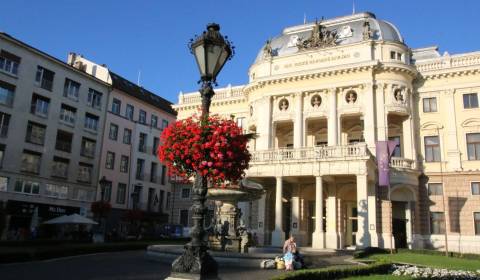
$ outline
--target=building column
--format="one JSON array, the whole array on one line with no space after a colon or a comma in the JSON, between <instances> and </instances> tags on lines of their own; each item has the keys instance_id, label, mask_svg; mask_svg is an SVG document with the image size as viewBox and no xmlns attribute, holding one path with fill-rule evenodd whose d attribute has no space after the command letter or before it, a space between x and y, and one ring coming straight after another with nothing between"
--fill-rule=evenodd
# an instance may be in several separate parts
<instances>
[{"instance_id":1,"label":"building column","mask_svg":"<svg viewBox=\"0 0 480 280\"><path fill-rule=\"evenodd\" d=\"M376 191L376 187L375 182L367 182L368 186L367 195L368 195L368 199L367 203L368 203L367 209L368 213L368 230L370 237L370 246L374 247L378 247L377 218L377 213L376 202L377 198Z\"/></svg>"},{"instance_id":2,"label":"building column","mask_svg":"<svg viewBox=\"0 0 480 280\"><path fill-rule=\"evenodd\" d=\"M376 89L375 91L377 99L376 106L376 110L377 114L376 118L377 122L377 140L380 141L386 141L388 137L388 133L387 128L388 126L387 121L387 117L385 113L385 97L386 85L382 83L380 83L376 85ZM373 149L371 153L375 153L375 149Z\"/></svg>"},{"instance_id":3,"label":"building column","mask_svg":"<svg viewBox=\"0 0 480 280\"><path fill-rule=\"evenodd\" d=\"M301 246L305 246L307 243L306 232L302 228L302 219L301 214L302 216L301 201L301 185L297 185L299 186L295 186L292 196L291 203L291 234L295 237L297 241L297 245Z\"/></svg>"},{"instance_id":4,"label":"building column","mask_svg":"<svg viewBox=\"0 0 480 280\"><path fill-rule=\"evenodd\" d=\"M294 98L295 102L295 109L294 130L294 148L301 148L303 145L303 129L304 131L303 122L303 93L297 93Z\"/></svg>"},{"instance_id":5,"label":"building column","mask_svg":"<svg viewBox=\"0 0 480 280\"><path fill-rule=\"evenodd\" d=\"M367 175L356 175L357 183L357 221L356 246L358 248L362 248L369 247L371 243L370 240L369 228L368 197L368 180Z\"/></svg>"},{"instance_id":6,"label":"building column","mask_svg":"<svg viewBox=\"0 0 480 280\"><path fill-rule=\"evenodd\" d=\"M315 230L312 236L312 247L315 248L321 249L325 248L325 234L323 228L323 184L321 176L316 176L315 203Z\"/></svg>"},{"instance_id":7,"label":"building column","mask_svg":"<svg viewBox=\"0 0 480 280\"><path fill-rule=\"evenodd\" d=\"M329 185L328 190L328 196L326 204L326 223L327 221L326 229L327 231L325 237L326 248L335 249L340 249L338 242L339 242L339 236L337 232L337 206L336 189L336 185Z\"/></svg>"},{"instance_id":8,"label":"building column","mask_svg":"<svg viewBox=\"0 0 480 280\"><path fill-rule=\"evenodd\" d=\"M447 137L447 141L446 141L448 145L446 151L447 156L448 160L447 168L450 169L447 171L458 171L462 170L461 157L457 135L457 124L455 108L455 101L454 96L455 92L452 88L451 90L446 91L444 95L446 98L447 109L446 112L450 112L446 125ZM441 108L438 108L438 111L441 111ZM439 102L436 107L439 107Z\"/></svg>"},{"instance_id":9,"label":"building column","mask_svg":"<svg viewBox=\"0 0 480 280\"><path fill-rule=\"evenodd\" d=\"M258 118L258 122L257 133L259 136L257 140L256 139L257 150L266 150L272 147L273 140L272 137L272 123L271 119L272 103L270 96L265 96L261 101L258 107L263 109L257 113Z\"/></svg>"},{"instance_id":10,"label":"building column","mask_svg":"<svg viewBox=\"0 0 480 280\"><path fill-rule=\"evenodd\" d=\"M275 207L275 228L273 232L272 233L272 246L283 246L283 244L285 240L285 234L283 230L283 205L282 201L283 191L282 177L276 177L276 184Z\"/></svg>"},{"instance_id":11,"label":"building column","mask_svg":"<svg viewBox=\"0 0 480 280\"><path fill-rule=\"evenodd\" d=\"M333 88L329 90L329 106L328 123L327 127L328 131L328 146L334 146L338 145L338 134L339 134L337 126L338 122L337 111L337 92L336 88Z\"/></svg>"},{"instance_id":12,"label":"building column","mask_svg":"<svg viewBox=\"0 0 480 280\"><path fill-rule=\"evenodd\" d=\"M374 99L374 89L372 83L365 84L364 93L365 100L364 107L365 105L364 114L364 126L363 130L365 141L370 150L375 150L375 121L374 110L375 106Z\"/></svg>"}]
</instances>

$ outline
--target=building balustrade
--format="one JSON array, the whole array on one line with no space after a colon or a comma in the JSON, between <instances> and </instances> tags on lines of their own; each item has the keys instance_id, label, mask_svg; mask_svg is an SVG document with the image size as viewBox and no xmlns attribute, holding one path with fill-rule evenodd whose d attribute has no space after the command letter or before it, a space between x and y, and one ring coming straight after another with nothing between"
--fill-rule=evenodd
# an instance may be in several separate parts
<instances>
[{"instance_id":1,"label":"building balustrade","mask_svg":"<svg viewBox=\"0 0 480 280\"><path fill-rule=\"evenodd\" d=\"M267 150L253 151L252 154L252 164L268 162L281 161L287 162L290 161L313 161L344 160L362 157L369 157L370 154L367 148L366 144L352 144L354 145L338 146L323 146L296 148L283 148Z\"/></svg>"},{"instance_id":2,"label":"building balustrade","mask_svg":"<svg viewBox=\"0 0 480 280\"><path fill-rule=\"evenodd\" d=\"M414 160L410 159L403 158L397 157L392 157L391 159L390 166L394 168L407 169L415 169L415 164Z\"/></svg>"}]
</instances>

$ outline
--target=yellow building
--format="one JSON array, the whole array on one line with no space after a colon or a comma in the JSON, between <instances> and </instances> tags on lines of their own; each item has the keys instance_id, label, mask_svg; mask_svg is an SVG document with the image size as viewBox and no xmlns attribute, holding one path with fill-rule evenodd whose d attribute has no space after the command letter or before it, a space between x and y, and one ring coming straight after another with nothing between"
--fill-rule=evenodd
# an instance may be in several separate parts
<instances>
[{"instance_id":1,"label":"yellow building","mask_svg":"<svg viewBox=\"0 0 480 280\"><path fill-rule=\"evenodd\" d=\"M279 35L263 46L249 71L249 81L246 85L217 89L210 110L226 117L233 115L246 131L259 135L250 145L253 157L247 175L251 180L261 183L268 191L260 201L241 205L248 225L253 228L261 244L279 246L288 234L296 235L299 245L317 248L382 247L445 248L444 233L447 229L449 250L480 253L480 112L478 101L480 86L480 52L455 55L439 54L436 47L412 49L407 46L397 28L389 22L377 19L372 13L361 13L287 28ZM396 139L400 144L390 161L391 204L387 187L379 186L375 152L376 142ZM178 104L174 106L180 119L193 115L200 105L199 92L180 94Z\"/></svg>"}]
</instances>

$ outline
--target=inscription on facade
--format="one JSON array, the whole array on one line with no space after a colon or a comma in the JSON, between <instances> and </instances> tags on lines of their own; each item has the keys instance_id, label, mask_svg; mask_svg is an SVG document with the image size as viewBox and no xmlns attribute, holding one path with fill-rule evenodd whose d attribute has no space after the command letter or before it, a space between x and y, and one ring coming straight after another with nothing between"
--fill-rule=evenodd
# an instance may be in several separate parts
<instances>
[{"instance_id":1,"label":"inscription on facade","mask_svg":"<svg viewBox=\"0 0 480 280\"><path fill-rule=\"evenodd\" d=\"M347 59L351 58L353 56L350 54L338 54L340 55L336 55L324 57L313 59L300 61L291 63L287 63L282 65L281 68L288 69L294 67L299 67L309 65L317 64L335 61ZM276 71L279 68L275 67Z\"/></svg>"}]
</instances>

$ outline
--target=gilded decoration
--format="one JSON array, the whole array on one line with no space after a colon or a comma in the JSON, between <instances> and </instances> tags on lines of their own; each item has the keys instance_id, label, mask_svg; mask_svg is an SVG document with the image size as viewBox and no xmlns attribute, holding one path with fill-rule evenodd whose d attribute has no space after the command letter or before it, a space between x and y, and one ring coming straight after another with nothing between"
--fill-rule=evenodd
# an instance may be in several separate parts
<instances>
[{"instance_id":1,"label":"gilded decoration","mask_svg":"<svg viewBox=\"0 0 480 280\"><path fill-rule=\"evenodd\" d=\"M320 22L316 21L312 31L310 37L306 39L299 38L297 42L297 46L299 50L305 50L321 48L332 47L336 45L337 37L337 32L332 30L332 31L326 29Z\"/></svg>"}]
</instances>

